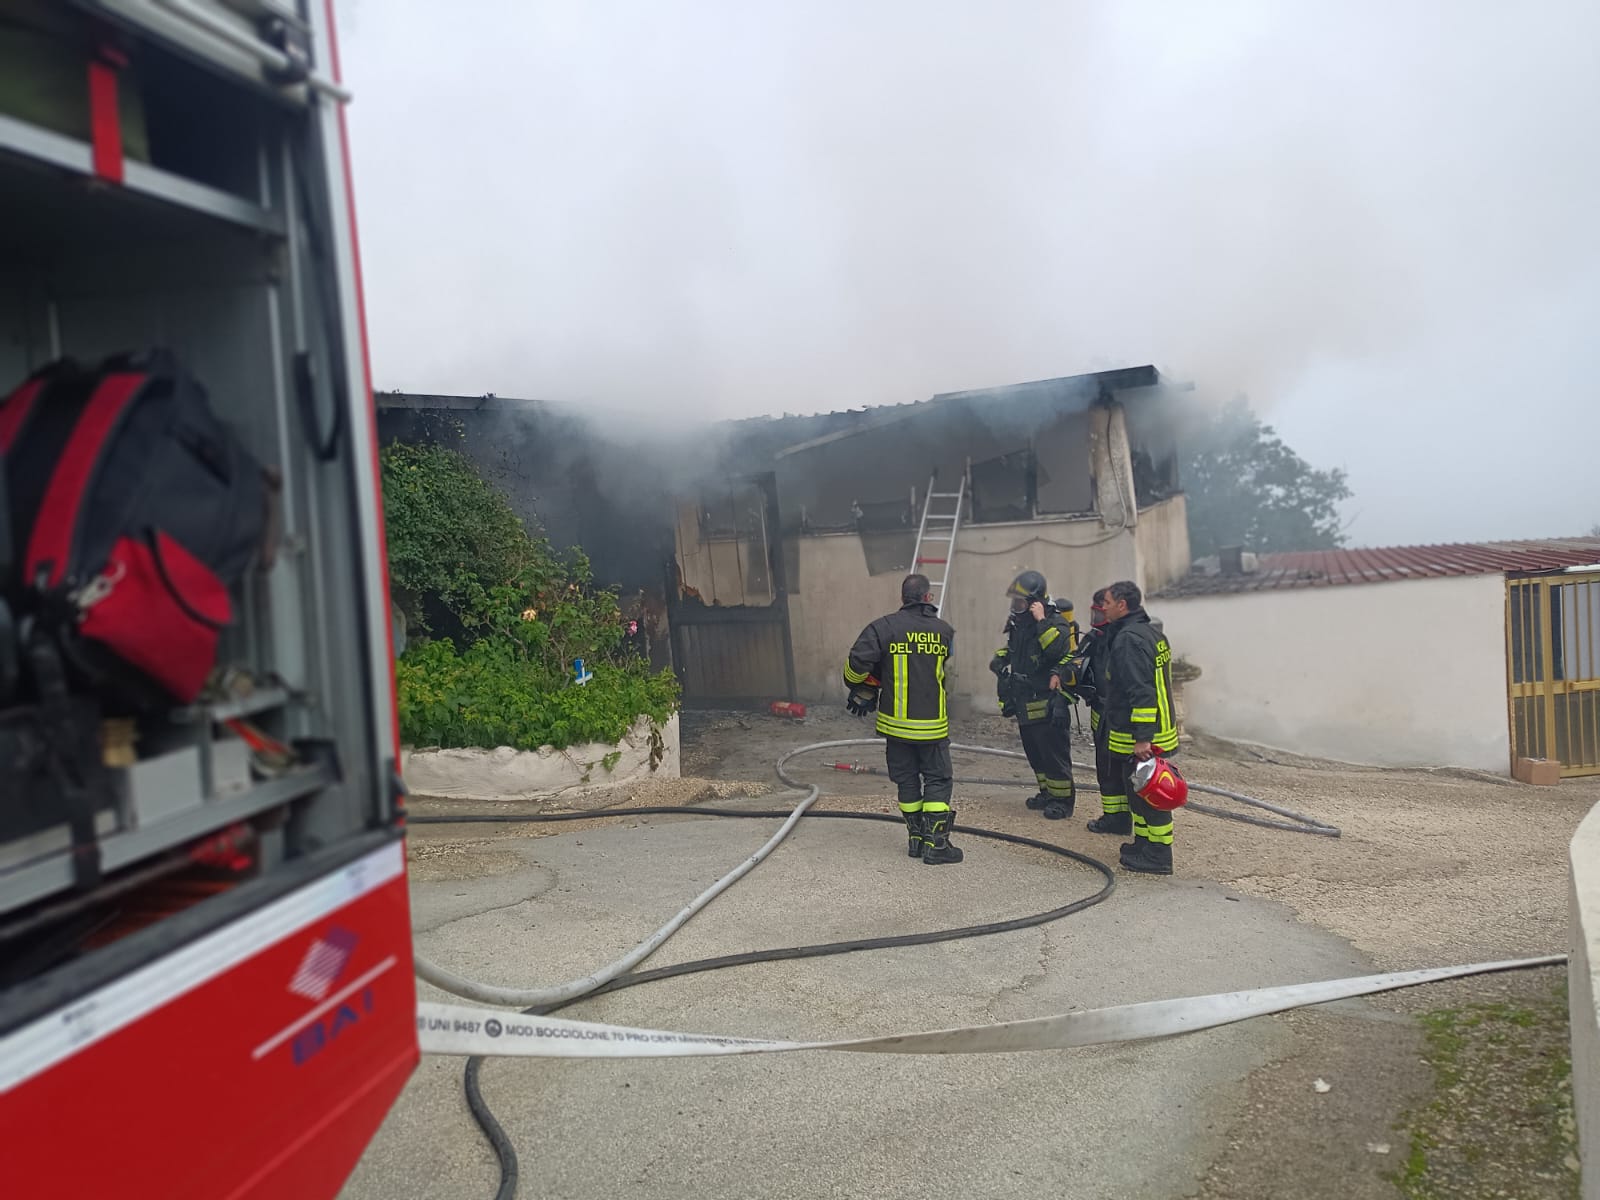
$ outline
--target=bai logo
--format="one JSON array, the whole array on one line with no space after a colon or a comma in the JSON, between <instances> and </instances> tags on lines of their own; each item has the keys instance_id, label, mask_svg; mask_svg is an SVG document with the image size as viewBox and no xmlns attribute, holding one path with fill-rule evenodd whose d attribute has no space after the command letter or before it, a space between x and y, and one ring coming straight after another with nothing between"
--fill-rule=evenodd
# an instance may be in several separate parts
<instances>
[{"instance_id":1,"label":"bai logo","mask_svg":"<svg viewBox=\"0 0 1600 1200\"><path fill-rule=\"evenodd\" d=\"M315 1002L323 1001L346 972L359 938L354 932L335 926L316 939L308 948L288 986L290 993ZM374 994L369 985L348 996L336 997L337 1002L293 1035L291 1045L293 1061L297 1067L309 1061L374 1010Z\"/></svg>"},{"instance_id":2,"label":"bai logo","mask_svg":"<svg viewBox=\"0 0 1600 1200\"><path fill-rule=\"evenodd\" d=\"M323 1000L343 973L359 940L358 935L335 925L313 942L303 958L298 970L288 985L288 990L292 993L314 1002Z\"/></svg>"},{"instance_id":3,"label":"bai logo","mask_svg":"<svg viewBox=\"0 0 1600 1200\"><path fill-rule=\"evenodd\" d=\"M372 1013L374 1008L373 989L368 987L338 1005L331 1011L298 1032L292 1040L292 1056L295 1066L303 1065L336 1041L364 1018Z\"/></svg>"}]
</instances>

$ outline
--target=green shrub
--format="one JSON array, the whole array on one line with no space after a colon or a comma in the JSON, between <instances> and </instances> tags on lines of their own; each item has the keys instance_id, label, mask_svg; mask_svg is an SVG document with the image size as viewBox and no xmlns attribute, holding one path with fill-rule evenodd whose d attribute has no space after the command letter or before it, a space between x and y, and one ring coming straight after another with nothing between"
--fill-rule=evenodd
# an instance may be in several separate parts
<instances>
[{"instance_id":1,"label":"green shrub","mask_svg":"<svg viewBox=\"0 0 1600 1200\"><path fill-rule=\"evenodd\" d=\"M393 445L382 451L382 471L392 589L411 629L420 633L396 666L402 738L414 746L560 748L587 741L616 742L644 715L658 728L677 706L678 684L669 671L655 674L623 648L624 632L615 594L593 587L589 564L581 552L559 557L543 537L530 534L500 491L486 483L464 456L443 447ZM594 677L583 686L572 681L572 662L580 657Z\"/></svg>"},{"instance_id":2,"label":"green shrub","mask_svg":"<svg viewBox=\"0 0 1600 1200\"><path fill-rule=\"evenodd\" d=\"M560 748L584 742L619 742L641 715L659 725L669 718L677 702L677 682L668 671L651 676L645 669L604 663L593 667L594 678L580 686L552 675L498 638L485 638L458 652L449 640L432 641L406 654L397 666L402 735L408 743L421 746L538 748L547 744Z\"/></svg>"}]
</instances>

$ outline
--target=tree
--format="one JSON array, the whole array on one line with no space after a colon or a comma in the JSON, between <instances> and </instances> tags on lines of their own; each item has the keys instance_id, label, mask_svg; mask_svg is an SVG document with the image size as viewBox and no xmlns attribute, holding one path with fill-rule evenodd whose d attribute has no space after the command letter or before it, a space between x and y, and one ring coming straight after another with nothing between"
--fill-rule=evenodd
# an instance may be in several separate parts
<instances>
[{"instance_id":1,"label":"tree","mask_svg":"<svg viewBox=\"0 0 1600 1200\"><path fill-rule=\"evenodd\" d=\"M392 594L411 628L427 634L446 613L465 618L477 589L507 584L540 558L544 547L529 533L504 496L481 477L472 463L457 451L438 446L396 443L384 448L380 457ZM446 620L446 635L459 632Z\"/></svg>"},{"instance_id":2,"label":"tree","mask_svg":"<svg viewBox=\"0 0 1600 1200\"><path fill-rule=\"evenodd\" d=\"M1191 552L1196 558L1215 554L1222 547L1237 545L1260 553L1335 548L1345 543L1337 505L1352 496L1342 469L1314 469L1279 438L1271 426L1263 424L1243 396L1217 408L1192 410L1182 444L1181 476L1187 497Z\"/></svg>"}]
</instances>

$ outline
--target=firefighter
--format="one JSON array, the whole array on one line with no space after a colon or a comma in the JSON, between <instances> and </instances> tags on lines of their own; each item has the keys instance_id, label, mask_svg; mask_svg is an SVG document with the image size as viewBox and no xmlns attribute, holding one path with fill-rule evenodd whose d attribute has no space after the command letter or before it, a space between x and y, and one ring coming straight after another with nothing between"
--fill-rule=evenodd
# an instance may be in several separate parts
<instances>
[{"instance_id":1,"label":"firefighter","mask_svg":"<svg viewBox=\"0 0 1600 1200\"><path fill-rule=\"evenodd\" d=\"M927 576L911 573L901 583L902 608L867 625L851 649L843 674L849 693L846 706L853 715L863 716L877 708L876 729L885 739L887 773L898 788L899 807L908 832L908 855L932 866L962 862L964 855L948 838L956 816L951 806L952 775L945 677L953 647L954 629L938 617Z\"/></svg>"},{"instance_id":2,"label":"firefighter","mask_svg":"<svg viewBox=\"0 0 1600 1200\"><path fill-rule=\"evenodd\" d=\"M1001 714L1016 717L1024 752L1035 773L1039 791L1026 802L1027 807L1053 820L1069 818L1073 813L1075 801L1068 728L1062 716L1070 713L1072 674L1070 661L1076 649L1076 627L1048 598L1046 579L1039 571L1020 572L1006 591L1012 609L1004 630L1008 643L996 653L990 665L999 682Z\"/></svg>"},{"instance_id":3,"label":"firefighter","mask_svg":"<svg viewBox=\"0 0 1600 1200\"><path fill-rule=\"evenodd\" d=\"M1109 645L1105 607L1106 589L1101 589L1092 597L1090 629L1083 637L1072 665L1076 676L1075 692L1089 709L1098 788L1101 798L1101 814L1087 822L1089 832L1127 836L1132 833L1132 823L1124 780L1116 760L1110 755L1107 740L1108 725L1103 721L1104 699L1100 689L1103 685L1105 653Z\"/></svg>"},{"instance_id":4,"label":"firefighter","mask_svg":"<svg viewBox=\"0 0 1600 1200\"><path fill-rule=\"evenodd\" d=\"M1159 752L1167 756L1177 751L1178 737L1171 693L1171 650L1158 624L1154 623L1143 608L1141 590L1131 581L1119 581L1105 588L1104 611L1108 644L1103 660L1101 724L1115 773L1130 810L1133 841L1122 846L1119 859L1125 870L1158 875L1172 875L1173 813L1157 809L1142 800L1130 779L1137 764Z\"/></svg>"}]
</instances>

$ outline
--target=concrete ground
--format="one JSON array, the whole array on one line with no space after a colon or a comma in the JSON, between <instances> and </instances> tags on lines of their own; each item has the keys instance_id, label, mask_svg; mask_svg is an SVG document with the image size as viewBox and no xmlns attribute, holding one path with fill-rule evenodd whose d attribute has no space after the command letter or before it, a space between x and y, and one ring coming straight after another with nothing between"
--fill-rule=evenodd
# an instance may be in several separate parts
<instances>
[{"instance_id":1,"label":"concrete ground","mask_svg":"<svg viewBox=\"0 0 1600 1200\"><path fill-rule=\"evenodd\" d=\"M741 1059L617 1062L491 1061L482 1089L521 1153L522 1197L1149 1197L1388 1196L1393 1117L1428 1082L1408 1012L1419 992L1254 1021L1157 1043L1028 1054L942 1058L808 1054ZM574 1005L562 1014L682 1030L787 1037L845 1036L1023 1018L1084 1007L1563 949L1564 839L1600 791L1594 784L1538 790L1456 773L1365 772L1198 742L1185 750L1190 777L1261 795L1345 826L1339 841L1259 830L1197 814L1179 815L1178 875L1169 880L1123 877L1108 903L1046 927L942 945L746 967L657 983ZM411 839L414 919L422 952L459 972L530 987L575 977L623 953L769 836L775 821L672 817L543 825L416 826ZM907 859L893 826L806 820L776 854L671 940L650 965L736 951L1000 919L1061 904L1097 889L1098 875L1044 853L963 837L968 862L937 871ZM461 1099L461 1059L426 1059L345 1190L345 1200L493 1197L499 1174ZM761 716L692 717L684 722L685 771L725 781L682 780L599 795L585 804L709 802L737 809L736 780L764 781L784 747L862 733L862 726L829 712L796 727ZM1081 820L1047 823L1019 804L1028 788L962 787L959 821L1041 836L1115 862L1116 840L1088 835ZM883 778L809 772L839 794L829 805L892 809ZM1014 730L976 718L957 739L1006 746ZM964 758L957 773L1018 775L1002 760ZM864 747L812 759L879 764L881 753ZM1429 1004L1473 990L1461 984L1430 990ZM451 805L419 800L414 811L450 811Z\"/></svg>"}]
</instances>

